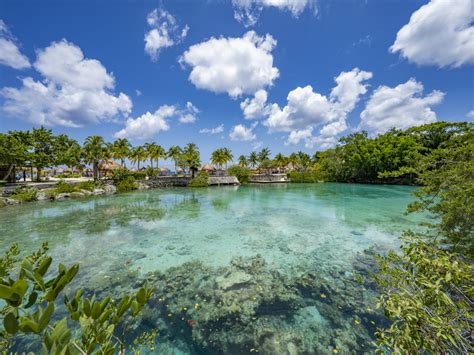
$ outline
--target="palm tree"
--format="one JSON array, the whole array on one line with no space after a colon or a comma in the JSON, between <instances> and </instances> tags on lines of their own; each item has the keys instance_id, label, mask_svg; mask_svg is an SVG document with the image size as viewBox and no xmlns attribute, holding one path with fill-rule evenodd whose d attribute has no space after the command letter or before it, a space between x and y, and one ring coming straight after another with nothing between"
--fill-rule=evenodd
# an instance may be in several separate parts
<instances>
[{"instance_id":1,"label":"palm tree","mask_svg":"<svg viewBox=\"0 0 474 355\"><path fill-rule=\"evenodd\" d=\"M211 156L211 160L212 164L216 165L218 170L221 170L222 165L225 163L225 159L224 157L223 150L220 148L212 152Z\"/></svg>"},{"instance_id":2,"label":"palm tree","mask_svg":"<svg viewBox=\"0 0 474 355\"><path fill-rule=\"evenodd\" d=\"M171 146L166 154L167 159L168 158L170 158L173 160L175 167L175 173L177 169L177 162L182 153L182 151L181 147L177 146Z\"/></svg>"},{"instance_id":3,"label":"palm tree","mask_svg":"<svg viewBox=\"0 0 474 355\"><path fill-rule=\"evenodd\" d=\"M109 147L101 136L90 136L86 138L83 149L84 159L87 163L93 164L93 175L95 181L99 179L99 165L102 160L106 159L110 156L109 151Z\"/></svg>"},{"instance_id":4,"label":"palm tree","mask_svg":"<svg viewBox=\"0 0 474 355\"><path fill-rule=\"evenodd\" d=\"M195 175L195 173L199 168L201 163L200 158L200 153L198 148L196 144L192 143L188 143L184 149L183 154L183 158L187 167L188 167L192 174L193 179Z\"/></svg>"},{"instance_id":5,"label":"palm tree","mask_svg":"<svg viewBox=\"0 0 474 355\"><path fill-rule=\"evenodd\" d=\"M226 171L227 169L227 164L233 160L233 155L230 149L228 148L222 148L222 152L224 163L226 167Z\"/></svg>"},{"instance_id":6,"label":"palm tree","mask_svg":"<svg viewBox=\"0 0 474 355\"><path fill-rule=\"evenodd\" d=\"M147 155L146 151L143 146L137 146L131 150L130 159L131 160L133 164L137 163L137 170L140 170L140 163L141 161L145 161L147 159Z\"/></svg>"},{"instance_id":7,"label":"palm tree","mask_svg":"<svg viewBox=\"0 0 474 355\"><path fill-rule=\"evenodd\" d=\"M296 170L299 169L300 165L300 161L298 155L295 153L291 153L289 157L287 159L288 164L290 164L292 165L292 169Z\"/></svg>"},{"instance_id":8,"label":"palm tree","mask_svg":"<svg viewBox=\"0 0 474 355\"><path fill-rule=\"evenodd\" d=\"M252 151L249 156L248 158L248 162L252 168L255 168L257 166L258 162L258 156L256 152L254 151Z\"/></svg>"},{"instance_id":9,"label":"palm tree","mask_svg":"<svg viewBox=\"0 0 474 355\"><path fill-rule=\"evenodd\" d=\"M248 163L247 159L244 155L240 155L242 156L239 156L238 161L238 165L242 167L247 167L248 165Z\"/></svg>"},{"instance_id":10,"label":"palm tree","mask_svg":"<svg viewBox=\"0 0 474 355\"><path fill-rule=\"evenodd\" d=\"M129 156L131 147L131 145L127 139L126 138L122 138L114 141L112 147L112 155L114 159L120 159L122 167L125 168L125 159Z\"/></svg>"},{"instance_id":11,"label":"palm tree","mask_svg":"<svg viewBox=\"0 0 474 355\"><path fill-rule=\"evenodd\" d=\"M309 166L311 162L311 158L308 154L301 151L300 150L297 154L299 159L299 161L303 169L305 169Z\"/></svg>"},{"instance_id":12,"label":"palm tree","mask_svg":"<svg viewBox=\"0 0 474 355\"><path fill-rule=\"evenodd\" d=\"M269 160L271 154L269 148L263 148L258 154L258 159L261 164L264 161Z\"/></svg>"},{"instance_id":13,"label":"palm tree","mask_svg":"<svg viewBox=\"0 0 474 355\"><path fill-rule=\"evenodd\" d=\"M277 167L279 172L281 171L281 168L285 166L287 162L287 159L283 154L279 153L275 156L274 161L274 162L276 166Z\"/></svg>"}]
</instances>

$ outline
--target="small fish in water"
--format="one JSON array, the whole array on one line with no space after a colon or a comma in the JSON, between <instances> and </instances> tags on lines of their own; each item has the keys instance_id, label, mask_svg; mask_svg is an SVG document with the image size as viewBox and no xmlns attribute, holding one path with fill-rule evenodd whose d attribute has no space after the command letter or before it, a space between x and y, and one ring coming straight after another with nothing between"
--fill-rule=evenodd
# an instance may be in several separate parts
<instances>
[{"instance_id":1,"label":"small fish in water","mask_svg":"<svg viewBox=\"0 0 474 355\"><path fill-rule=\"evenodd\" d=\"M333 348L332 351L334 353L338 353L339 352L337 348Z\"/></svg>"},{"instance_id":2,"label":"small fish in water","mask_svg":"<svg viewBox=\"0 0 474 355\"><path fill-rule=\"evenodd\" d=\"M198 310L200 306L199 305L197 302L194 306L194 309L197 310Z\"/></svg>"},{"instance_id":3,"label":"small fish in water","mask_svg":"<svg viewBox=\"0 0 474 355\"><path fill-rule=\"evenodd\" d=\"M186 323L190 326L193 326L194 324L194 320L190 319L186 321L188 322Z\"/></svg>"},{"instance_id":4,"label":"small fish in water","mask_svg":"<svg viewBox=\"0 0 474 355\"><path fill-rule=\"evenodd\" d=\"M322 293L321 292L320 297L324 299L327 298L326 294Z\"/></svg>"},{"instance_id":5,"label":"small fish in water","mask_svg":"<svg viewBox=\"0 0 474 355\"><path fill-rule=\"evenodd\" d=\"M358 325L359 323L360 325L360 320L355 319L354 322L354 323Z\"/></svg>"}]
</instances>

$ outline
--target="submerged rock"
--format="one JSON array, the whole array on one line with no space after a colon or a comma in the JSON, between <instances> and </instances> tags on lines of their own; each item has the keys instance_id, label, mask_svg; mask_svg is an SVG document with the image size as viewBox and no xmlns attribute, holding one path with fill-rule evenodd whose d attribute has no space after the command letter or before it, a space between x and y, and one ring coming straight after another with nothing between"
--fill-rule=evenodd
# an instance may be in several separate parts
<instances>
[{"instance_id":1,"label":"submerged rock","mask_svg":"<svg viewBox=\"0 0 474 355\"><path fill-rule=\"evenodd\" d=\"M15 205L20 204L20 201L18 200L6 197L0 197L0 203L4 204L5 205Z\"/></svg>"},{"instance_id":2,"label":"submerged rock","mask_svg":"<svg viewBox=\"0 0 474 355\"><path fill-rule=\"evenodd\" d=\"M234 271L229 274L224 276L220 276L216 278L216 281L218 288L225 290L230 290L230 289L243 286L250 281L252 277L248 274L241 271Z\"/></svg>"},{"instance_id":3,"label":"submerged rock","mask_svg":"<svg viewBox=\"0 0 474 355\"><path fill-rule=\"evenodd\" d=\"M94 188L94 190L92 192L93 195L101 195L105 193L105 190L101 188Z\"/></svg>"}]
</instances>

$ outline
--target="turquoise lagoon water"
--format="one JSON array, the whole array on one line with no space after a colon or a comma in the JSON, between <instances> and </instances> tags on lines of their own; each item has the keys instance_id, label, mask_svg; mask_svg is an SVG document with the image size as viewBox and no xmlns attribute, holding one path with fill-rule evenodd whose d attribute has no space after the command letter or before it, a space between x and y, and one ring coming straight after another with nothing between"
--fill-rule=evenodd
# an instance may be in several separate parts
<instances>
[{"instance_id":1,"label":"turquoise lagoon water","mask_svg":"<svg viewBox=\"0 0 474 355\"><path fill-rule=\"evenodd\" d=\"M155 349L148 352L172 354L266 353L270 354L353 353L372 352L373 332L387 321L374 308L375 291L370 283L362 284L355 282L355 272L365 275L374 268L372 253L399 247L399 236L404 229L415 228L421 217L403 214L406 206L412 199L413 188L401 186L341 184L276 184L198 189L171 189L142 191L97 198L50 203L37 203L2 209L0 213L0 227L3 232L0 247L1 253L14 241L26 252L32 251L48 240L54 261L69 264L80 262L80 272L68 291L78 287L118 296L148 279L157 290L139 325L127 332L130 341L143 330L158 329Z\"/></svg>"}]
</instances>

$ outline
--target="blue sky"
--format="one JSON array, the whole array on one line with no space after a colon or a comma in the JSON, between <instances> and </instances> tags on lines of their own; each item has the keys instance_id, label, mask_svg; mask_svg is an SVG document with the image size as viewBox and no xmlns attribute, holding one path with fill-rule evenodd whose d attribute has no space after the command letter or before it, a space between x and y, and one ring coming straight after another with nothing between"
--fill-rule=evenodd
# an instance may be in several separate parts
<instances>
[{"instance_id":1,"label":"blue sky","mask_svg":"<svg viewBox=\"0 0 474 355\"><path fill-rule=\"evenodd\" d=\"M66 133L81 142L89 135L98 134L111 141L116 137L127 137L134 145L154 140L166 148L175 144L198 143L205 161L212 150L222 146L230 147L236 156L267 145L273 153L301 150L312 152L332 146L340 136L364 128L374 135L395 126L402 128L437 120L466 121L474 118L474 12L471 0L313 0L103 1L51 1L1 0L0 6L0 131L27 129L44 124L58 133Z\"/></svg>"}]
</instances>

